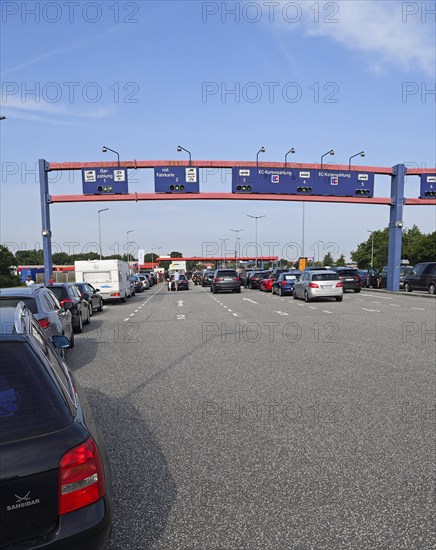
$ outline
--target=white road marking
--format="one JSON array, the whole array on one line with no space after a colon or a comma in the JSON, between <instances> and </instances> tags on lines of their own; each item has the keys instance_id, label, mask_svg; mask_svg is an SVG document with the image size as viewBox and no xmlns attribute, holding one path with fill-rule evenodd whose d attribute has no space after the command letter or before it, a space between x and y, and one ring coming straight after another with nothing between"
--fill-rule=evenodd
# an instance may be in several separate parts
<instances>
[{"instance_id":1,"label":"white road marking","mask_svg":"<svg viewBox=\"0 0 436 550\"><path fill-rule=\"evenodd\" d=\"M327 310L323 310L323 312L330 314L333 312Z\"/></svg>"},{"instance_id":2,"label":"white road marking","mask_svg":"<svg viewBox=\"0 0 436 550\"><path fill-rule=\"evenodd\" d=\"M379 304L381 303L377 301L373 301L370 303Z\"/></svg>"},{"instance_id":3,"label":"white road marking","mask_svg":"<svg viewBox=\"0 0 436 550\"><path fill-rule=\"evenodd\" d=\"M126 318L125 320L124 318L124 322L128 321L129 319L130 318Z\"/></svg>"},{"instance_id":4,"label":"white road marking","mask_svg":"<svg viewBox=\"0 0 436 550\"><path fill-rule=\"evenodd\" d=\"M178 300L177 304L178 304L179 307L183 307L184 301L182 300Z\"/></svg>"},{"instance_id":5,"label":"white road marking","mask_svg":"<svg viewBox=\"0 0 436 550\"><path fill-rule=\"evenodd\" d=\"M232 312L232 310L228 308L227 308L229 312Z\"/></svg>"},{"instance_id":6,"label":"white road marking","mask_svg":"<svg viewBox=\"0 0 436 550\"><path fill-rule=\"evenodd\" d=\"M395 307L402 307L400 305L394 304L389 304L390 306Z\"/></svg>"},{"instance_id":7,"label":"white road marking","mask_svg":"<svg viewBox=\"0 0 436 550\"><path fill-rule=\"evenodd\" d=\"M423 308L415 307L411 307L411 309L423 311L425 311L425 309Z\"/></svg>"},{"instance_id":8,"label":"white road marking","mask_svg":"<svg viewBox=\"0 0 436 550\"><path fill-rule=\"evenodd\" d=\"M318 308L311 306L308 307L311 309L317 310L316 309Z\"/></svg>"},{"instance_id":9,"label":"white road marking","mask_svg":"<svg viewBox=\"0 0 436 550\"><path fill-rule=\"evenodd\" d=\"M286 316L288 315L288 313L280 311L274 311L274 313L276 313L283 316L283 315Z\"/></svg>"},{"instance_id":10,"label":"white road marking","mask_svg":"<svg viewBox=\"0 0 436 550\"><path fill-rule=\"evenodd\" d=\"M250 301L248 302L256 304L259 303L255 301L248 298L243 298L243 301Z\"/></svg>"},{"instance_id":11,"label":"white road marking","mask_svg":"<svg viewBox=\"0 0 436 550\"><path fill-rule=\"evenodd\" d=\"M304 304L299 303L296 305L303 307L304 307Z\"/></svg>"},{"instance_id":12,"label":"white road marking","mask_svg":"<svg viewBox=\"0 0 436 550\"><path fill-rule=\"evenodd\" d=\"M232 314L232 315L237 317L238 315L239 314L233 313Z\"/></svg>"},{"instance_id":13,"label":"white road marking","mask_svg":"<svg viewBox=\"0 0 436 550\"><path fill-rule=\"evenodd\" d=\"M186 318L184 314L177 314L177 320L186 320Z\"/></svg>"},{"instance_id":14,"label":"white road marking","mask_svg":"<svg viewBox=\"0 0 436 550\"><path fill-rule=\"evenodd\" d=\"M136 313L140 310L138 309L136 309L135 312Z\"/></svg>"},{"instance_id":15,"label":"white road marking","mask_svg":"<svg viewBox=\"0 0 436 550\"><path fill-rule=\"evenodd\" d=\"M134 313L130 314L129 318L130 317L134 316Z\"/></svg>"},{"instance_id":16,"label":"white road marking","mask_svg":"<svg viewBox=\"0 0 436 550\"><path fill-rule=\"evenodd\" d=\"M369 312L380 312L380 310L371 309L361 308L361 309L366 311Z\"/></svg>"}]
</instances>

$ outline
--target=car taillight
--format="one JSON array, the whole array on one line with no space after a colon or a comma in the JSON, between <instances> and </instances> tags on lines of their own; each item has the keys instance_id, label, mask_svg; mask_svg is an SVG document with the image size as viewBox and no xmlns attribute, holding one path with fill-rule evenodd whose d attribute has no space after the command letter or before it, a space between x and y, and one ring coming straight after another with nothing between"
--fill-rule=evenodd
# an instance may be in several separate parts
<instances>
[{"instance_id":1,"label":"car taillight","mask_svg":"<svg viewBox=\"0 0 436 550\"><path fill-rule=\"evenodd\" d=\"M361 279L361 277L360 276L356 276L355 279L356 281L360 281Z\"/></svg>"},{"instance_id":2,"label":"car taillight","mask_svg":"<svg viewBox=\"0 0 436 550\"><path fill-rule=\"evenodd\" d=\"M63 305L68 302L70 303L74 303L74 300L71 298L67 298L61 301L60 302L61 306L65 306Z\"/></svg>"},{"instance_id":3,"label":"car taillight","mask_svg":"<svg viewBox=\"0 0 436 550\"><path fill-rule=\"evenodd\" d=\"M343 283L342 282L338 282L336 285L336 287L343 287Z\"/></svg>"},{"instance_id":4,"label":"car taillight","mask_svg":"<svg viewBox=\"0 0 436 550\"><path fill-rule=\"evenodd\" d=\"M239 279L240 278L236 277L232 280L237 281L239 281Z\"/></svg>"},{"instance_id":5,"label":"car taillight","mask_svg":"<svg viewBox=\"0 0 436 550\"><path fill-rule=\"evenodd\" d=\"M311 288L319 288L319 285L316 283L312 283L312 282L307 285Z\"/></svg>"},{"instance_id":6,"label":"car taillight","mask_svg":"<svg viewBox=\"0 0 436 550\"><path fill-rule=\"evenodd\" d=\"M116 292L117 293L111 293L111 297L112 296L120 297L120 293Z\"/></svg>"},{"instance_id":7,"label":"car taillight","mask_svg":"<svg viewBox=\"0 0 436 550\"><path fill-rule=\"evenodd\" d=\"M41 328L46 329L50 326L50 320L47 318L41 318L43 319L39 319L38 322L40 324Z\"/></svg>"},{"instance_id":8,"label":"car taillight","mask_svg":"<svg viewBox=\"0 0 436 550\"><path fill-rule=\"evenodd\" d=\"M60 461L59 472L59 493L58 510L60 515L68 513L72 511L89 505L101 499L104 495L106 491L103 468L99 452L94 440L91 437L83 443L65 453Z\"/></svg>"},{"instance_id":9,"label":"car taillight","mask_svg":"<svg viewBox=\"0 0 436 550\"><path fill-rule=\"evenodd\" d=\"M288 281L283 280L281 283L282 286L286 286L287 282Z\"/></svg>"}]
</instances>

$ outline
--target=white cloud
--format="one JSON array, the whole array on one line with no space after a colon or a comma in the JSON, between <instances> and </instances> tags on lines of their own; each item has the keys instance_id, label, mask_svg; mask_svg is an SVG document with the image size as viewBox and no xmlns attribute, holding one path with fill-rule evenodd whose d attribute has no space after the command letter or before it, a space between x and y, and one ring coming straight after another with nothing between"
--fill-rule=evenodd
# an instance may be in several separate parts
<instances>
[{"instance_id":1,"label":"white cloud","mask_svg":"<svg viewBox=\"0 0 436 550\"><path fill-rule=\"evenodd\" d=\"M306 29L305 34L309 36L321 36L330 38L335 41L350 49L361 51L367 55L369 66L375 69L378 73L390 66L400 68L405 71L412 69L418 69L430 76L435 76L435 34L434 15L424 14L425 2L376 1L372 0L359 1L351 0L338 2L324 2L320 4L320 21L316 23L308 17L305 20ZM337 13L333 15L328 5L336 4L338 8ZM407 14L407 10L416 5L417 14ZM430 2L426 4L428 10L434 9L434 3ZM327 22L328 18L339 22ZM331 13L331 17L326 16Z\"/></svg>"}]
</instances>

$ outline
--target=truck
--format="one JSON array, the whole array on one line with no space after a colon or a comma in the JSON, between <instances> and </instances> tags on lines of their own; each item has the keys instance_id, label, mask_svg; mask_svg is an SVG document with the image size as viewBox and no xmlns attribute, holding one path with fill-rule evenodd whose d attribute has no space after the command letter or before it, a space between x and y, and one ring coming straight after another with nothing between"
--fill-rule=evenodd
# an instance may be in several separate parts
<instances>
[{"instance_id":1,"label":"truck","mask_svg":"<svg viewBox=\"0 0 436 550\"><path fill-rule=\"evenodd\" d=\"M127 298L131 296L129 267L127 262L120 260L110 259L112 260L99 260L75 261L74 263L76 278L76 282L86 282L99 289L103 300L115 300L125 302Z\"/></svg>"}]
</instances>

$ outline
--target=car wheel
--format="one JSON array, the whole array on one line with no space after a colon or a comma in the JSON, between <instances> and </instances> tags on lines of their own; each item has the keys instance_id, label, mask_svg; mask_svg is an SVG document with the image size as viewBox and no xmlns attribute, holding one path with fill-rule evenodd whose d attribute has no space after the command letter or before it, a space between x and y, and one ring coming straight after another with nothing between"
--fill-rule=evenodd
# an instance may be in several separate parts
<instances>
[{"instance_id":1,"label":"car wheel","mask_svg":"<svg viewBox=\"0 0 436 550\"><path fill-rule=\"evenodd\" d=\"M411 292L412 290L409 283L407 281L404 285L404 288L405 292Z\"/></svg>"},{"instance_id":2,"label":"car wheel","mask_svg":"<svg viewBox=\"0 0 436 550\"><path fill-rule=\"evenodd\" d=\"M92 303L93 302L89 303L89 317L91 318L93 315L93 308Z\"/></svg>"},{"instance_id":3,"label":"car wheel","mask_svg":"<svg viewBox=\"0 0 436 550\"><path fill-rule=\"evenodd\" d=\"M281 296L283 296L283 291L281 287L279 290L279 296L283 297Z\"/></svg>"},{"instance_id":4,"label":"car wheel","mask_svg":"<svg viewBox=\"0 0 436 550\"><path fill-rule=\"evenodd\" d=\"M98 309L96 309L100 312L104 311L103 310L103 301L104 300L100 299L100 303Z\"/></svg>"},{"instance_id":5,"label":"car wheel","mask_svg":"<svg viewBox=\"0 0 436 550\"><path fill-rule=\"evenodd\" d=\"M217 289L216 288L212 288L211 286L213 294L216 294L217 293Z\"/></svg>"},{"instance_id":6,"label":"car wheel","mask_svg":"<svg viewBox=\"0 0 436 550\"><path fill-rule=\"evenodd\" d=\"M355 294L356 293L360 293L361 291L361 289L354 289Z\"/></svg>"},{"instance_id":7,"label":"car wheel","mask_svg":"<svg viewBox=\"0 0 436 550\"><path fill-rule=\"evenodd\" d=\"M89 312L90 306L88 306L85 308L87 311L87 316L86 320L83 324L87 325L90 324L90 319L91 321L90 317L91 317Z\"/></svg>"},{"instance_id":8,"label":"car wheel","mask_svg":"<svg viewBox=\"0 0 436 550\"><path fill-rule=\"evenodd\" d=\"M295 290L293 290L292 296L293 294L293 299L296 300L297 299L297 295Z\"/></svg>"},{"instance_id":9,"label":"car wheel","mask_svg":"<svg viewBox=\"0 0 436 550\"><path fill-rule=\"evenodd\" d=\"M77 327L76 328L76 332L78 333L82 333L83 329L83 325L82 316L80 312L79 315L79 323Z\"/></svg>"},{"instance_id":10,"label":"car wheel","mask_svg":"<svg viewBox=\"0 0 436 550\"><path fill-rule=\"evenodd\" d=\"M236 290L237 293L241 293L241 288L239 288L237 289Z\"/></svg>"},{"instance_id":11,"label":"car wheel","mask_svg":"<svg viewBox=\"0 0 436 550\"><path fill-rule=\"evenodd\" d=\"M341 296L339 297L335 297L335 298L337 302L341 302L343 299L343 297Z\"/></svg>"},{"instance_id":12,"label":"car wheel","mask_svg":"<svg viewBox=\"0 0 436 550\"><path fill-rule=\"evenodd\" d=\"M428 290L429 294L430 294L434 295L436 292L436 287L434 283L431 283L429 286Z\"/></svg>"},{"instance_id":13,"label":"car wheel","mask_svg":"<svg viewBox=\"0 0 436 550\"><path fill-rule=\"evenodd\" d=\"M74 348L74 333L72 333L70 338L69 340L70 344L69 345L69 349L70 349Z\"/></svg>"},{"instance_id":14,"label":"car wheel","mask_svg":"<svg viewBox=\"0 0 436 550\"><path fill-rule=\"evenodd\" d=\"M310 299L307 291L305 291L304 295L304 299L306 303L309 303L310 301Z\"/></svg>"}]
</instances>

